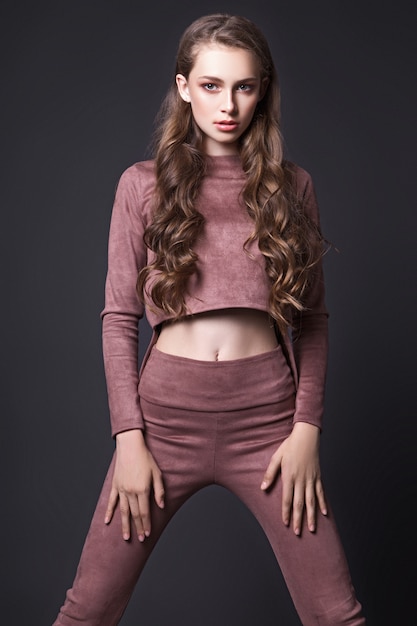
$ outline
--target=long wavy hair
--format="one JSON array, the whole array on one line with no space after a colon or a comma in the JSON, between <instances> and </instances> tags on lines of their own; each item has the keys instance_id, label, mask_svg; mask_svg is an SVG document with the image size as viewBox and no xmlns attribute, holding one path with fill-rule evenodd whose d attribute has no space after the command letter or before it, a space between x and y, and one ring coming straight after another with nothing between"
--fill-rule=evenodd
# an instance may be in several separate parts
<instances>
[{"instance_id":1,"label":"long wavy hair","mask_svg":"<svg viewBox=\"0 0 417 626\"><path fill-rule=\"evenodd\" d=\"M323 253L323 240L318 227L304 213L296 196L292 170L284 160L282 136L280 130L280 92L275 68L267 41L257 26L244 17L221 14L213 14L198 19L187 28L180 41L177 55L175 74L182 74L188 79L201 45L212 44L243 49L255 55L259 63L261 81L267 82L266 91L257 106L251 123L239 141L240 156L246 179L242 192L242 197L254 225L253 232L243 245L246 251L249 243L256 240L265 261L265 268L270 281L269 313L283 332L289 324L289 309L304 310L303 297L308 287L313 271ZM156 178L153 220L145 232L145 243L154 252L155 260L140 271L137 284L138 293L143 298L147 280L151 277L148 295L154 304L175 320L187 314L185 299L188 280L197 270L198 257L193 247L204 226L204 218L195 208L196 200L205 170L205 159L202 149L203 136L193 117L190 105L181 98L174 80L162 104L157 120L154 144Z\"/></svg>"}]
</instances>

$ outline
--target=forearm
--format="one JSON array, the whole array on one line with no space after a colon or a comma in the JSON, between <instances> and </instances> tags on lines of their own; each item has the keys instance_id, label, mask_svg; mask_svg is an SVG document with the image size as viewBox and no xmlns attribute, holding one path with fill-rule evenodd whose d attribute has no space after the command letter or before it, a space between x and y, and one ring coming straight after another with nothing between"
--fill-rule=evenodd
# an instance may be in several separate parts
<instances>
[{"instance_id":1,"label":"forearm","mask_svg":"<svg viewBox=\"0 0 417 626\"><path fill-rule=\"evenodd\" d=\"M296 397L296 408L294 418L294 423L301 422L307 422L321 429L324 409L324 398L327 368L328 348L328 328L327 313L320 313L313 315L304 315L297 335L297 328L294 334L293 350L298 376L298 385Z\"/></svg>"},{"instance_id":2,"label":"forearm","mask_svg":"<svg viewBox=\"0 0 417 626\"><path fill-rule=\"evenodd\" d=\"M132 315L110 313L103 316L103 351L112 433L113 437L120 432L135 429L140 429L144 427L138 392L139 375L138 370L138 318Z\"/></svg>"}]
</instances>

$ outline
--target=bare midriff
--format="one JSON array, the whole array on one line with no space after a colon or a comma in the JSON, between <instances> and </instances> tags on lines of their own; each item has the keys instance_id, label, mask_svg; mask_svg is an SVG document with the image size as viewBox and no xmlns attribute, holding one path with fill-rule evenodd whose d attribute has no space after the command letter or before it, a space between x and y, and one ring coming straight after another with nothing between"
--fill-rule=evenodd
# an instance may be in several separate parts
<instances>
[{"instance_id":1,"label":"bare midriff","mask_svg":"<svg viewBox=\"0 0 417 626\"><path fill-rule=\"evenodd\" d=\"M266 312L250 309L237 308L206 312L186 317L174 322L165 322L162 326L156 345L157 349L168 354L199 360L213 361L230 360L248 357L270 351L277 346L277 340L272 320Z\"/></svg>"}]
</instances>

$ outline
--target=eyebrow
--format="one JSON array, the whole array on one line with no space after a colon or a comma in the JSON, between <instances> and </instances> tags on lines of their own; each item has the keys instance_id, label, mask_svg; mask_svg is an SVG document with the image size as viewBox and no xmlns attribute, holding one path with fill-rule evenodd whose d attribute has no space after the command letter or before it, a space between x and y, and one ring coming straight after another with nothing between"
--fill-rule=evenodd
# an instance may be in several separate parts
<instances>
[{"instance_id":1,"label":"eyebrow","mask_svg":"<svg viewBox=\"0 0 417 626\"><path fill-rule=\"evenodd\" d=\"M221 78L213 76L202 76L198 77L198 80L206 80L212 82L219 82L223 83L224 82ZM236 80L235 82L234 80L235 84L239 84L249 82L257 81L259 77L252 77L254 76Z\"/></svg>"}]
</instances>

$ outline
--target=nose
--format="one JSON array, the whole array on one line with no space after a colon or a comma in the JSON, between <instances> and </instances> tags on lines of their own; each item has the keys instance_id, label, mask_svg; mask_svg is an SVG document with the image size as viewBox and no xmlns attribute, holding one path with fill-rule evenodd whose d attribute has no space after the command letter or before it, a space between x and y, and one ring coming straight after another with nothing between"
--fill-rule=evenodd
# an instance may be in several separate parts
<instances>
[{"instance_id":1,"label":"nose","mask_svg":"<svg viewBox=\"0 0 417 626\"><path fill-rule=\"evenodd\" d=\"M224 99L222 103L221 110L221 111L230 115L236 113L237 109L236 103L234 97L233 91L232 90L228 90L224 92Z\"/></svg>"}]
</instances>

